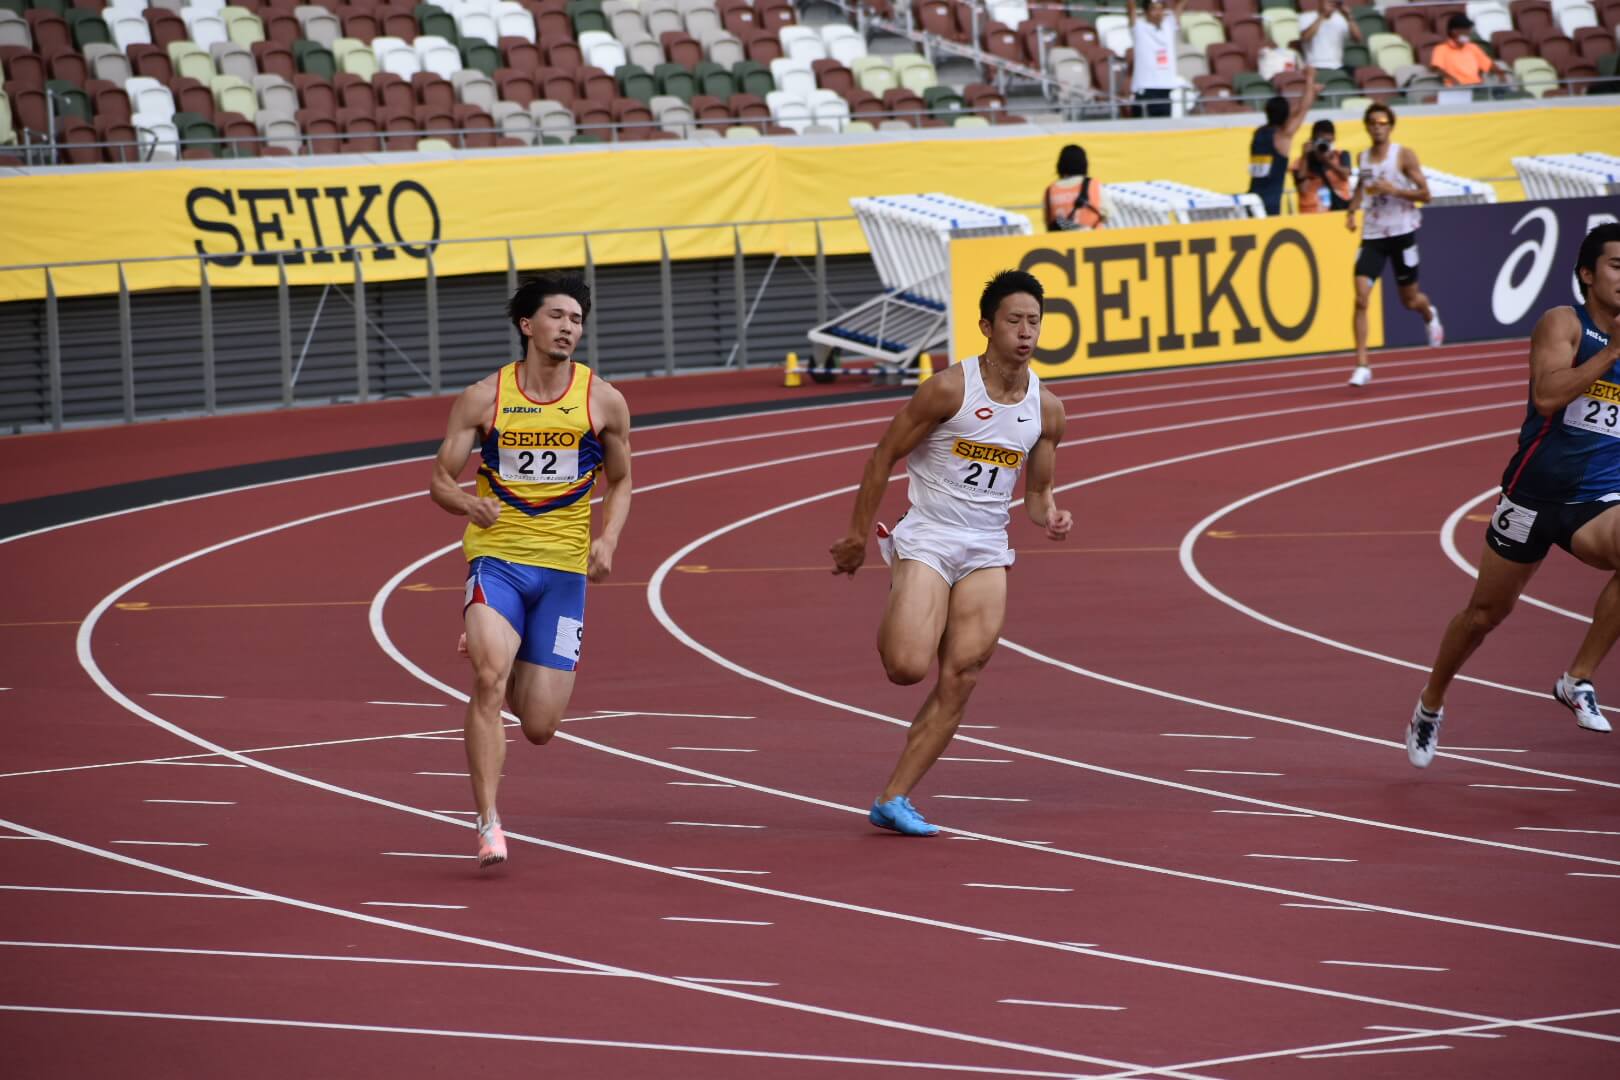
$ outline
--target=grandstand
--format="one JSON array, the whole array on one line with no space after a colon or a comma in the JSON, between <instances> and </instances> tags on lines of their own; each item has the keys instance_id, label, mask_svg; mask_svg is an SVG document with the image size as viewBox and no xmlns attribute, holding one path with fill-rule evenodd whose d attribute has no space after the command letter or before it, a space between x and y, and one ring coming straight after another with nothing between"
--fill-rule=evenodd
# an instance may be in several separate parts
<instances>
[{"instance_id":1,"label":"grandstand","mask_svg":"<svg viewBox=\"0 0 1620 1080\"><path fill-rule=\"evenodd\" d=\"M1088 0L1042 5L1020 0L913 0L907 5L884 0L530 0L362 0L305 5L292 0L111 0L0 0L0 165L39 165L676 140L704 140L1016 124L1032 119L1079 120L1128 114L1131 35L1120 7ZM1620 0L1474 0L1468 3L1381 4L1353 10L1366 44L1347 46L1346 72L1324 73L1322 108L1359 108L1372 101L1432 102L1444 83L1424 62L1451 14L1467 12L1484 47L1512 77L1507 85L1477 90L1479 96L1538 97L1616 92ZM1299 16L1314 0L1192 0L1181 24L1179 114L1223 114L1255 109L1267 96L1300 92Z\"/></svg>"}]
</instances>

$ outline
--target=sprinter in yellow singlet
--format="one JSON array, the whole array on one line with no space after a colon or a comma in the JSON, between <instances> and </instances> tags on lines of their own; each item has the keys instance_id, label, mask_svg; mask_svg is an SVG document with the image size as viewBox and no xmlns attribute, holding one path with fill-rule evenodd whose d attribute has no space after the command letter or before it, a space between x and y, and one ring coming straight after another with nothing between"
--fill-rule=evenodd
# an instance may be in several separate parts
<instances>
[{"instance_id":1,"label":"sprinter in yellow singlet","mask_svg":"<svg viewBox=\"0 0 1620 1080\"><path fill-rule=\"evenodd\" d=\"M430 495L446 511L471 518L462 542L469 564L464 602L465 642L476 677L465 719L466 746L477 813L480 866L503 863L508 855L495 800L506 753L501 708L507 702L530 742L542 745L551 739L569 701L584 634L585 582L606 578L631 504L629 412L622 394L572 358L592 303L587 286L578 277L548 274L525 282L512 298L507 311L524 341L524 356L466 389L456 401L433 470ZM456 479L476 446L479 458L475 493L463 489ZM593 542L590 509L593 493L603 502L603 527Z\"/></svg>"}]
</instances>

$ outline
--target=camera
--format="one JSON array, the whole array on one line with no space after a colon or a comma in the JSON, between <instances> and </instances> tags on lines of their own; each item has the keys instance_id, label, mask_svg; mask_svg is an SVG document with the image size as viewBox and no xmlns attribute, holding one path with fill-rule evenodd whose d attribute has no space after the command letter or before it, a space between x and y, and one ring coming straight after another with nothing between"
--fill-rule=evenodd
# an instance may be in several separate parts
<instances>
[{"instance_id":1,"label":"camera","mask_svg":"<svg viewBox=\"0 0 1620 1080\"><path fill-rule=\"evenodd\" d=\"M1325 138L1316 140L1311 144L1311 152L1317 156L1324 157L1332 153L1334 146L1334 140Z\"/></svg>"}]
</instances>

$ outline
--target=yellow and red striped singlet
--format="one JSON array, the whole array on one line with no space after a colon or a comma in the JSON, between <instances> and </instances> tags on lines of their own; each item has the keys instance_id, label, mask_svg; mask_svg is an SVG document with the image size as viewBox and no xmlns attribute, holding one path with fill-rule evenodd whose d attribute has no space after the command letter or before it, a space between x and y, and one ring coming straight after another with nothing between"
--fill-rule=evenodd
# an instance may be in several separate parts
<instances>
[{"instance_id":1,"label":"yellow and red striped singlet","mask_svg":"<svg viewBox=\"0 0 1620 1080\"><path fill-rule=\"evenodd\" d=\"M519 380L521 361L500 370L495 405L481 449L476 491L480 497L494 497L503 503L497 522L485 530L469 523L462 544L468 560L487 555L516 563L579 573L587 570L590 541L590 494L604 454L590 417L589 396L593 375L589 368L571 362L572 374L568 388L554 401L537 401L526 394Z\"/></svg>"}]
</instances>

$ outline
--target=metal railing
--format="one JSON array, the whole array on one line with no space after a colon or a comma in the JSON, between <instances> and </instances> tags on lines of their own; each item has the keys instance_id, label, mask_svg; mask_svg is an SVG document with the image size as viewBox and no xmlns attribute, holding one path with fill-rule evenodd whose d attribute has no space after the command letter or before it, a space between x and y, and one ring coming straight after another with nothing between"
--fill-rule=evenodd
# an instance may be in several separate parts
<instances>
[{"instance_id":1,"label":"metal railing","mask_svg":"<svg viewBox=\"0 0 1620 1080\"><path fill-rule=\"evenodd\" d=\"M643 236L658 245L658 290L657 329L661 362L648 373L673 374L677 368L677 324L684 316L676 311L671 237L705 232L730 234L732 284L728 316L710 319L721 349L702 366L747 367L750 329L783 256L773 256L756 288L750 288L744 231L772 227L800 227L814 232L814 257L799 262L815 293L803 312L804 327L826 321L834 298L829 286L824 227L856 220L847 215L515 235L423 241L420 308L426 319L425 367L400 348L368 312L366 263L361 254L394 244L352 244L254 252L256 262L274 260L278 395L259 404L291 406L306 353L333 284L326 285L301 348L296 348L288 267L307 261L318 251L352 263L353 275L346 298L355 310L352 328L353 373L343 400L367 401L375 396L371 384L373 342L379 340L406 365L419 392L438 394L444 390L443 339L439 287L439 249L459 245L504 245L506 296L516 291L521 270L517 250L534 242L577 244L585 281L596 291L598 272L595 249L607 237ZM59 295L58 280L65 272L101 268L116 276L118 362L121 379L121 420L138 419L133 300L128 271L135 266L160 264L194 266L196 298L196 325L200 332L201 413L218 412L215 306L221 268L241 259L240 253L0 265L0 274L37 273L43 275L43 362L48 407L40 419L53 430L65 424L62 304L73 302ZM599 365L599 310L593 307L587 321L582 358L593 366ZM506 328L506 354L515 356L521 349L516 329Z\"/></svg>"}]
</instances>

